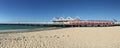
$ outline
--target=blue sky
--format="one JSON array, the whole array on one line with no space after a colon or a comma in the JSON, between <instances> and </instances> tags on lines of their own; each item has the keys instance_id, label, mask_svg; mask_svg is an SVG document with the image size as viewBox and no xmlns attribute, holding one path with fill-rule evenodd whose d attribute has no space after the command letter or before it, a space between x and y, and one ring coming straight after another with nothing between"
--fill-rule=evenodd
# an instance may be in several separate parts
<instances>
[{"instance_id":1,"label":"blue sky","mask_svg":"<svg viewBox=\"0 0 120 48\"><path fill-rule=\"evenodd\" d=\"M62 16L65 17L70 16L74 18L74 17L79 16L81 19L90 20L88 19L93 20L112 20L113 18L119 20L120 20L120 1L118 0L0 0L0 22L34 22L49 21L54 17L58 17Z\"/></svg>"}]
</instances>

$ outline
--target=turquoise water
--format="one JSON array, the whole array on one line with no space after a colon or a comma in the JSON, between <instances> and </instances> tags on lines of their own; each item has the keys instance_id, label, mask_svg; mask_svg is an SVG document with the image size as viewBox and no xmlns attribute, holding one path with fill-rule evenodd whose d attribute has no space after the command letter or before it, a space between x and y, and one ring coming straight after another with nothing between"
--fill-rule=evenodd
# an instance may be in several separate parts
<instances>
[{"instance_id":1,"label":"turquoise water","mask_svg":"<svg viewBox=\"0 0 120 48\"><path fill-rule=\"evenodd\" d=\"M0 30L4 30L13 29L28 29L41 28L47 28L49 27L39 26L33 26L21 25L6 25L0 24Z\"/></svg>"}]
</instances>

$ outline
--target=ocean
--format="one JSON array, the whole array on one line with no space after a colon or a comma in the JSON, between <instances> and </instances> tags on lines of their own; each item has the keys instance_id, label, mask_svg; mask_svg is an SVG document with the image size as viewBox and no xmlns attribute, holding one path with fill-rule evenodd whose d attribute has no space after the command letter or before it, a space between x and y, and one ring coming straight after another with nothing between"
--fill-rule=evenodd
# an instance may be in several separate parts
<instances>
[{"instance_id":1,"label":"ocean","mask_svg":"<svg viewBox=\"0 0 120 48\"><path fill-rule=\"evenodd\" d=\"M41 26L29 25L22 25L16 24L18 25L10 24L12 25L4 24L0 24L0 32L19 32L17 31L22 32L20 31L24 32L22 31L28 31L39 30L43 30L52 29L56 27L49 27Z\"/></svg>"},{"instance_id":2,"label":"ocean","mask_svg":"<svg viewBox=\"0 0 120 48\"><path fill-rule=\"evenodd\" d=\"M40 26L32 26L28 25L30 26L24 25L10 25L4 24L0 24L0 30L4 30L13 29L27 29L40 28L46 28L48 27Z\"/></svg>"}]
</instances>

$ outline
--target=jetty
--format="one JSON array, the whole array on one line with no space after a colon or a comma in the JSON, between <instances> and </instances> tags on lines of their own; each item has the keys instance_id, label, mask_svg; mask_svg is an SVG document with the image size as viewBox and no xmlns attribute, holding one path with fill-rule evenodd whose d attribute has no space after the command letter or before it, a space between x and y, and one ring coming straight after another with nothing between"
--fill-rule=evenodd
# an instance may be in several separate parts
<instances>
[{"instance_id":1,"label":"jetty","mask_svg":"<svg viewBox=\"0 0 120 48\"><path fill-rule=\"evenodd\" d=\"M82 20L78 17L77 17L74 19L70 17L64 18L65 17L60 17L56 18L54 17L51 22L8 22L0 23L0 24L7 25L18 25L31 26L38 26L51 27L101 27L114 26L120 26L120 22L118 22L110 20Z\"/></svg>"}]
</instances>

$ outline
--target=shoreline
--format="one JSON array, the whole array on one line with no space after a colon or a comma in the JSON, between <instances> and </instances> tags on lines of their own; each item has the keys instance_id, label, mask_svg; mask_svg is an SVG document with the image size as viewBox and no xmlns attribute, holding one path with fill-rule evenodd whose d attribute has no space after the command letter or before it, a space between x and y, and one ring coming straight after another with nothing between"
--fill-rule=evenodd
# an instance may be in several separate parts
<instances>
[{"instance_id":1,"label":"shoreline","mask_svg":"<svg viewBox=\"0 0 120 48\"><path fill-rule=\"evenodd\" d=\"M63 29L63 27L51 27L47 28L39 28L27 29L12 29L4 30L0 30L0 34L7 33L20 33L31 32L44 31L50 30ZM109 27L64 27L67 28L107 28L116 27L120 27L120 26L111 26Z\"/></svg>"},{"instance_id":2,"label":"shoreline","mask_svg":"<svg viewBox=\"0 0 120 48\"><path fill-rule=\"evenodd\" d=\"M40 28L28 29L14 29L4 30L0 30L0 34L5 33L18 33L31 32L41 31L52 30L61 29L63 27L52 27L48 28Z\"/></svg>"}]
</instances>

